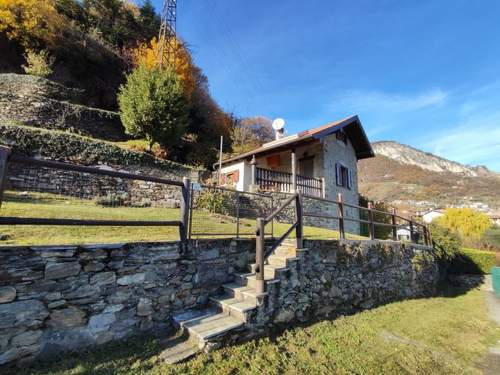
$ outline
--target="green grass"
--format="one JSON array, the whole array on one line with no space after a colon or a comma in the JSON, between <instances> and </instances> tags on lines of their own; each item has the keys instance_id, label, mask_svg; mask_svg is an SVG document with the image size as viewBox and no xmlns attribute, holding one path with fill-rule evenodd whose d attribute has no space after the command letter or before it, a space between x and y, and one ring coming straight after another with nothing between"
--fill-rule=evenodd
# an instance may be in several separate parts
<instances>
[{"instance_id":1,"label":"green grass","mask_svg":"<svg viewBox=\"0 0 500 375\"><path fill-rule=\"evenodd\" d=\"M179 209L175 209L151 207L147 208L122 207L102 207L97 205L91 200L76 199L65 196L42 193L30 193L26 196L21 196L16 193L7 191L0 209L0 216L51 218L121 220L179 220L180 214ZM102 227L60 226L10 225L0 227L0 245L50 245L128 242L179 240L179 233L177 227ZM216 237L234 236L236 232L236 222L235 218L210 213L205 211L196 210L193 217L193 230L199 232L219 233ZM338 238L338 232L326 229L313 227L305 227L304 232L307 238L321 239ZM256 220L242 219L240 225L240 231L248 237L253 236ZM281 236L290 226L282 223L274 223L274 236ZM349 238L362 238L356 235ZM271 232L269 226L266 231ZM208 237L204 235L199 237Z\"/></svg>"},{"instance_id":2,"label":"green grass","mask_svg":"<svg viewBox=\"0 0 500 375\"><path fill-rule=\"evenodd\" d=\"M457 257L452 262L452 268L451 272L456 273L487 274L491 274L491 268L497 265L496 253L491 251L485 251L472 248L462 248Z\"/></svg>"},{"instance_id":3,"label":"green grass","mask_svg":"<svg viewBox=\"0 0 500 375\"><path fill-rule=\"evenodd\" d=\"M283 333L201 355L186 363L175 365L158 364L157 359L162 347L157 339L136 339L121 343L109 344L99 349L65 356L49 364L16 371L16 374L52 374L56 375L89 374L289 374L473 374L480 374L477 367L488 348L500 338L500 328L488 319L483 292L475 289L464 294L456 295L448 294L433 298L403 301L390 304L368 311L330 321L326 320L308 326L291 328Z\"/></svg>"}]
</instances>

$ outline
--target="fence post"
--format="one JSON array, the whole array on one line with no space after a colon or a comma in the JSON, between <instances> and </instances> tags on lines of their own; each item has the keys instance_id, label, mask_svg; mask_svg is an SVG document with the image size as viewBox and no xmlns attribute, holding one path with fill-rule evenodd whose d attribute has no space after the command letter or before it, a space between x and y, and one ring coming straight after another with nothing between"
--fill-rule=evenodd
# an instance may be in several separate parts
<instances>
[{"instance_id":1,"label":"fence post","mask_svg":"<svg viewBox=\"0 0 500 375\"><path fill-rule=\"evenodd\" d=\"M1 208L3 198L3 194L5 187L6 183L8 159L9 156L11 151L8 147L4 146L0 146L0 206Z\"/></svg>"},{"instance_id":2,"label":"fence post","mask_svg":"<svg viewBox=\"0 0 500 375\"><path fill-rule=\"evenodd\" d=\"M256 275L256 290L257 294L265 293L264 274L264 247L265 245L264 240L265 222L263 218L257 218L256 239L256 270L255 268Z\"/></svg>"},{"instance_id":3,"label":"fence post","mask_svg":"<svg viewBox=\"0 0 500 375\"><path fill-rule=\"evenodd\" d=\"M235 196L236 194L236 216L237 220L236 225L236 238L239 239L240 220L240 195L239 191L236 191Z\"/></svg>"},{"instance_id":4,"label":"fence post","mask_svg":"<svg viewBox=\"0 0 500 375\"><path fill-rule=\"evenodd\" d=\"M392 208L392 216L391 214L392 222L392 236L394 241L397 241L397 229L396 222L397 224L396 217L396 208Z\"/></svg>"},{"instance_id":5,"label":"fence post","mask_svg":"<svg viewBox=\"0 0 500 375\"><path fill-rule=\"evenodd\" d=\"M340 239L345 239L345 235L344 218L343 202L343 198L341 193L338 193L338 199L337 204L338 202L339 220L339 233Z\"/></svg>"},{"instance_id":6,"label":"fence post","mask_svg":"<svg viewBox=\"0 0 500 375\"><path fill-rule=\"evenodd\" d=\"M410 216L410 238L412 243L415 243L414 229L413 220L413 216Z\"/></svg>"},{"instance_id":7,"label":"fence post","mask_svg":"<svg viewBox=\"0 0 500 375\"><path fill-rule=\"evenodd\" d=\"M180 219L181 223L180 230L180 239L183 245L187 244L186 243L187 237L187 231L189 223L189 216L190 196L190 192L191 186L190 179L184 176L183 180L182 193L182 197L180 205Z\"/></svg>"},{"instance_id":8,"label":"fence post","mask_svg":"<svg viewBox=\"0 0 500 375\"><path fill-rule=\"evenodd\" d=\"M296 236L297 248L303 248L303 226L302 203L302 194L299 189L299 191L296 195L296 219L297 223L296 232Z\"/></svg>"},{"instance_id":9,"label":"fence post","mask_svg":"<svg viewBox=\"0 0 500 375\"><path fill-rule=\"evenodd\" d=\"M291 159L292 179L292 193L297 193L297 169L296 171L297 166L296 153L295 149L292 149L291 154Z\"/></svg>"},{"instance_id":10,"label":"fence post","mask_svg":"<svg viewBox=\"0 0 500 375\"><path fill-rule=\"evenodd\" d=\"M368 202L369 223L369 231L370 239L373 240L375 239L375 231L373 214L372 205L373 207L372 202Z\"/></svg>"},{"instance_id":11,"label":"fence post","mask_svg":"<svg viewBox=\"0 0 500 375\"><path fill-rule=\"evenodd\" d=\"M427 226L426 228L425 224L423 227L422 225L424 237L424 243L427 247L429 245L428 236Z\"/></svg>"}]
</instances>

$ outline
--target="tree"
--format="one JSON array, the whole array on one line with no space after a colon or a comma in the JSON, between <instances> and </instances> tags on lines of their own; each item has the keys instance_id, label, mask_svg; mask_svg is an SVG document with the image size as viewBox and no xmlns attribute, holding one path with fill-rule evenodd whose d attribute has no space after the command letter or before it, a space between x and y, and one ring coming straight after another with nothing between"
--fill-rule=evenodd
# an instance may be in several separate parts
<instances>
[{"instance_id":1,"label":"tree","mask_svg":"<svg viewBox=\"0 0 500 375\"><path fill-rule=\"evenodd\" d=\"M9 39L15 40L26 48L41 47L55 47L66 29L68 23L66 17L58 13L53 0L0 0L0 31L6 34Z\"/></svg>"},{"instance_id":2,"label":"tree","mask_svg":"<svg viewBox=\"0 0 500 375\"><path fill-rule=\"evenodd\" d=\"M375 225L375 238L380 239L385 239L392 238L392 227L383 225ZM384 223L388 224L392 224L392 219L391 215L378 212L373 212L373 216L374 222ZM391 212L391 207L386 203L382 201L373 202L373 208L379 211L387 212ZM367 223L361 223L360 230L360 234L363 236L369 236L369 229ZM368 207L369 200L367 198L360 194L359 199L359 205L362 207ZM361 220L369 220L368 211L366 210L359 210L359 215Z\"/></svg>"},{"instance_id":3,"label":"tree","mask_svg":"<svg viewBox=\"0 0 500 375\"><path fill-rule=\"evenodd\" d=\"M444 215L436 219L438 225L440 225L456 232L460 235L462 239L475 241L479 240L484 233L492 226L491 221L487 215L469 208L450 208L444 211Z\"/></svg>"},{"instance_id":4,"label":"tree","mask_svg":"<svg viewBox=\"0 0 500 375\"><path fill-rule=\"evenodd\" d=\"M272 120L263 116L256 116L241 119L235 122L232 131L232 148L234 154L240 154L249 151L275 139L272 127Z\"/></svg>"},{"instance_id":5,"label":"tree","mask_svg":"<svg viewBox=\"0 0 500 375\"><path fill-rule=\"evenodd\" d=\"M145 138L148 142L150 150L154 142L158 143L169 151L173 149L181 140L187 126L188 112L188 104L184 95L182 86L176 74L169 68L160 69L156 67L150 68L141 63L127 78L127 83L120 88L118 99L121 114L121 118L127 133L133 136Z\"/></svg>"}]
</instances>

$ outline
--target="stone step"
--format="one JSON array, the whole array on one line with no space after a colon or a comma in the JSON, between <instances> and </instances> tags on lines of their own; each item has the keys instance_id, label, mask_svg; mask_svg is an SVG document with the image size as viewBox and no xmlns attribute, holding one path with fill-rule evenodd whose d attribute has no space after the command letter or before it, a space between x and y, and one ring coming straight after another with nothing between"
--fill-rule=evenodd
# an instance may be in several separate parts
<instances>
[{"instance_id":1,"label":"stone step","mask_svg":"<svg viewBox=\"0 0 500 375\"><path fill-rule=\"evenodd\" d=\"M289 269L284 267L271 265L270 264L264 266L264 276L269 275L273 277L271 278L279 278L281 273L285 273L290 270ZM248 267L251 273L255 273L256 265L257 264L252 264Z\"/></svg>"},{"instance_id":2,"label":"stone step","mask_svg":"<svg viewBox=\"0 0 500 375\"><path fill-rule=\"evenodd\" d=\"M244 285L239 284L235 282L233 283L224 284L223 287L226 293L227 294L240 300L248 301L255 304L259 305L261 300L265 297L265 293L261 294L257 294L255 288Z\"/></svg>"},{"instance_id":3,"label":"stone step","mask_svg":"<svg viewBox=\"0 0 500 375\"><path fill-rule=\"evenodd\" d=\"M173 364L181 362L190 358L198 353L199 349L197 345L191 340L186 337L182 337L180 338L176 338L167 343L167 348L162 351L159 356L159 361L164 362L168 364Z\"/></svg>"},{"instance_id":4,"label":"stone step","mask_svg":"<svg viewBox=\"0 0 500 375\"><path fill-rule=\"evenodd\" d=\"M236 274L234 275L236 283L242 285L255 289L257 285L257 281L256 278L255 273L249 273L245 274ZM264 273L264 279L266 284L270 282L278 281L280 280L275 279L272 275Z\"/></svg>"},{"instance_id":5,"label":"stone step","mask_svg":"<svg viewBox=\"0 0 500 375\"><path fill-rule=\"evenodd\" d=\"M242 320L230 315L226 312L222 312L214 315L198 318L182 323L182 327L188 330L189 334L196 340L199 348L204 349L208 340L221 335L236 328L240 327L246 323Z\"/></svg>"},{"instance_id":6,"label":"stone step","mask_svg":"<svg viewBox=\"0 0 500 375\"><path fill-rule=\"evenodd\" d=\"M237 298L230 295L221 295L223 296L210 297L211 302L220 307L223 312L227 312L230 315L247 322L249 313L258 308L257 303L250 300L241 300Z\"/></svg>"},{"instance_id":7,"label":"stone step","mask_svg":"<svg viewBox=\"0 0 500 375\"><path fill-rule=\"evenodd\" d=\"M276 255L272 255L267 258L268 265L269 264L275 266L284 268L288 268L289 263L293 262L298 260L300 258L294 257L285 257Z\"/></svg>"},{"instance_id":8,"label":"stone step","mask_svg":"<svg viewBox=\"0 0 500 375\"><path fill-rule=\"evenodd\" d=\"M295 247L281 246L277 248L276 248L274 252L275 255L277 255L285 257L296 257L297 255L297 248Z\"/></svg>"}]
</instances>

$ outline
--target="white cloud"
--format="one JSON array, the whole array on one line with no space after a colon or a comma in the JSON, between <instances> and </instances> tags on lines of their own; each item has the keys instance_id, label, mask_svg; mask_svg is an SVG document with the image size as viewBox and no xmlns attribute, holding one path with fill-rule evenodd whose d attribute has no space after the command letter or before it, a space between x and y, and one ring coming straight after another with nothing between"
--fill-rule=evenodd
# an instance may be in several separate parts
<instances>
[{"instance_id":1,"label":"white cloud","mask_svg":"<svg viewBox=\"0 0 500 375\"><path fill-rule=\"evenodd\" d=\"M390 116L392 114L414 111L441 104L447 99L448 93L440 89L435 89L412 95L391 94L380 92L351 91L334 97L330 107L335 108L352 108L364 112L374 112Z\"/></svg>"},{"instance_id":2,"label":"white cloud","mask_svg":"<svg viewBox=\"0 0 500 375\"><path fill-rule=\"evenodd\" d=\"M426 139L421 142L421 147L435 154L466 164L483 164L497 171L500 171L500 112L488 115L478 115L471 117L455 126L449 126L444 130L428 135Z\"/></svg>"}]
</instances>

